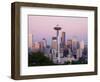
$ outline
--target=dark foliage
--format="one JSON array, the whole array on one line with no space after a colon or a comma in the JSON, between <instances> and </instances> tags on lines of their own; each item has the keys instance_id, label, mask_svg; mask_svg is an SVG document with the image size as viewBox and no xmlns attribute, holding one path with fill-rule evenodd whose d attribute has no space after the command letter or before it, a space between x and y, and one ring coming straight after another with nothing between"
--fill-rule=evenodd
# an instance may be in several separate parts
<instances>
[{"instance_id":1,"label":"dark foliage","mask_svg":"<svg viewBox=\"0 0 100 82\"><path fill-rule=\"evenodd\" d=\"M48 58L43 55L45 54L41 52L38 52L34 53L29 53L28 56L28 66L41 66L50 65L54 65L54 63Z\"/></svg>"}]
</instances>

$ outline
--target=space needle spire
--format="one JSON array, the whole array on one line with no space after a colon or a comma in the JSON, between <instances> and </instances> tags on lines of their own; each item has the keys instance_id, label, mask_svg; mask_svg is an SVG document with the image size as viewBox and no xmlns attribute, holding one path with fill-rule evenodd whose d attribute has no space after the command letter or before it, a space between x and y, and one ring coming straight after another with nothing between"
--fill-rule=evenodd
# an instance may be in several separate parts
<instances>
[{"instance_id":1,"label":"space needle spire","mask_svg":"<svg viewBox=\"0 0 100 82\"><path fill-rule=\"evenodd\" d=\"M56 63L60 63L60 40L59 31L61 30L61 26L60 28L58 24L54 27L54 31L55 29L57 33L57 58L58 62Z\"/></svg>"}]
</instances>

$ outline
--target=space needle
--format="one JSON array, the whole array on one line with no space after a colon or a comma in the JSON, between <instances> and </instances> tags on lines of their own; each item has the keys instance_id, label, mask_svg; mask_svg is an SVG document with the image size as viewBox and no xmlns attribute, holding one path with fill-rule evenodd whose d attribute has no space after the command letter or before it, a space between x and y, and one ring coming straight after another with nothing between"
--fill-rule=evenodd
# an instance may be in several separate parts
<instances>
[{"instance_id":1,"label":"space needle","mask_svg":"<svg viewBox=\"0 0 100 82\"><path fill-rule=\"evenodd\" d=\"M58 31L57 32L57 54L58 60L57 58L58 62L56 63L60 63L60 40L59 31L61 30L61 26L60 28L58 24L54 27L54 30Z\"/></svg>"}]
</instances>

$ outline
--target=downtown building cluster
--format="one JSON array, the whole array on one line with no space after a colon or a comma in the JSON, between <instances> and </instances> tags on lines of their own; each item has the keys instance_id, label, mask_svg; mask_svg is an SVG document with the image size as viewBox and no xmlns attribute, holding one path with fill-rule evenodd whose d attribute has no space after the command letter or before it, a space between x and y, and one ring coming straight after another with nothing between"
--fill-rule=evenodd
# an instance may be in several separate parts
<instances>
[{"instance_id":1,"label":"downtown building cluster","mask_svg":"<svg viewBox=\"0 0 100 82\"><path fill-rule=\"evenodd\" d=\"M84 57L87 62L87 52L88 54L87 50L87 46L88 48L87 44L84 43L84 41L79 41L75 38L70 39L66 40L66 33L64 32L61 33L61 37L59 36L59 32L57 29L57 36L53 37L52 36L51 43L52 44L48 45L47 42L46 38L44 38L39 42L34 42L33 39L34 41L34 36L31 34L29 34L29 52L42 52L45 54L43 55L47 57L54 62L56 64L64 64L66 62L78 61L80 58Z\"/></svg>"}]
</instances>

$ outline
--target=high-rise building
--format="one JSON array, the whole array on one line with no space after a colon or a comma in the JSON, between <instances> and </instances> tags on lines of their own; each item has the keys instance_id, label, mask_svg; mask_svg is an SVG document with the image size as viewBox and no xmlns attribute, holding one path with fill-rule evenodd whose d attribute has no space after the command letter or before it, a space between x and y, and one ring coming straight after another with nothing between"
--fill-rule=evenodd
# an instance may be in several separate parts
<instances>
[{"instance_id":1,"label":"high-rise building","mask_svg":"<svg viewBox=\"0 0 100 82\"><path fill-rule=\"evenodd\" d=\"M76 57L77 61L80 57L81 52L80 48L78 49L77 50L77 56L76 54L77 58Z\"/></svg>"},{"instance_id":2,"label":"high-rise building","mask_svg":"<svg viewBox=\"0 0 100 82\"><path fill-rule=\"evenodd\" d=\"M52 60L53 60L57 59L58 55L57 54L57 37L52 37L51 46L51 56Z\"/></svg>"},{"instance_id":3,"label":"high-rise building","mask_svg":"<svg viewBox=\"0 0 100 82\"><path fill-rule=\"evenodd\" d=\"M82 42L78 42L77 55L77 59L78 59L83 56L82 55L84 48L84 41L80 41Z\"/></svg>"},{"instance_id":4,"label":"high-rise building","mask_svg":"<svg viewBox=\"0 0 100 82\"><path fill-rule=\"evenodd\" d=\"M67 40L67 47L71 49L72 51L72 40L70 39L71 40Z\"/></svg>"},{"instance_id":5,"label":"high-rise building","mask_svg":"<svg viewBox=\"0 0 100 82\"><path fill-rule=\"evenodd\" d=\"M65 39L66 35L65 37L65 32L62 32L61 41L61 47L63 47L64 49L65 43L66 37Z\"/></svg>"},{"instance_id":6,"label":"high-rise building","mask_svg":"<svg viewBox=\"0 0 100 82\"><path fill-rule=\"evenodd\" d=\"M82 55L84 48L84 44L85 46L84 41L81 41L80 44L80 57L82 57Z\"/></svg>"},{"instance_id":7,"label":"high-rise building","mask_svg":"<svg viewBox=\"0 0 100 82\"><path fill-rule=\"evenodd\" d=\"M81 48L80 47L80 43L81 42L77 41L77 49Z\"/></svg>"},{"instance_id":8,"label":"high-rise building","mask_svg":"<svg viewBox=\"0 0 100 82\"><path fill-rule=\"evenodd\" d=\"M32 51L35 52L40 51L40 43L38 42L34 42L32 46Z\"/></svg>"},{"instance_id":9,"label":"high-rise building","mask_svg":"<svg viewBox=\"0 0 100 82\"><path fill-rule=\"evenodd\" d=\"M52 41L51 46L52 49L56 49L57 51L57 38L56 37L52 37Z\"/></svg>"},{"instance_id":10,"label":"high-rise building","mask_svg":"<svg viewBox=\"0 0 100 82\"><path fill-rule=\"evenodd\" d=\"M44 47L45 49L47 46L47 41L44 37L42 40Z\"/></svg>"},{"instance_id":11,"label":"high-rise building","mask_svg":"<svg viewBox=\"0 0 100 82\"><path fill-rule=\"evenodd\" d=\"M32 50L33 39L33 35L31 34L29 34L28 37L28 49L31 50Z\"/></svg>"},{"instance_id":12,"label":"high-rise building","mask_svg":"<svg viewBox=\"0 0 100 82\"><path fill-rule=\"evenodd\" d=\"M77 40L78 39L74 38L72 40L72 50L76 50L77 48Z\"/></svg>"},{"instance_id":13,"label":"high-rise building","mask_svg":"<svg viewBox=\"0 0 100 82\"><path fill-rule=\"evenodd\" d=\"M80 44L80 48L83 49L84 49L84 44L85 46L84 41L81 41Z\"/></svg>"},{"instance_id":14,"label":"high-rise building","mask_svg":"<svg viewBox=\"0 0 100 82\"><path fill-rule=\"evenodd\" d=\"M43 52L44 52L44 44L42 40L40 43L39 41L40 47L40 51Z\"/></svg>"},{"instance_id":15,"label":"high-rise building","mask_svg":"<svg viewBox=\"0 0 100 82\"><path fill-rule=\"evenodd\" d=\"M73 38L72 41L72 55L73 55L76 60L77 58L77 51L78 45L77 44L78 42L76 38Z\"/></svg>"}]
</instances>

